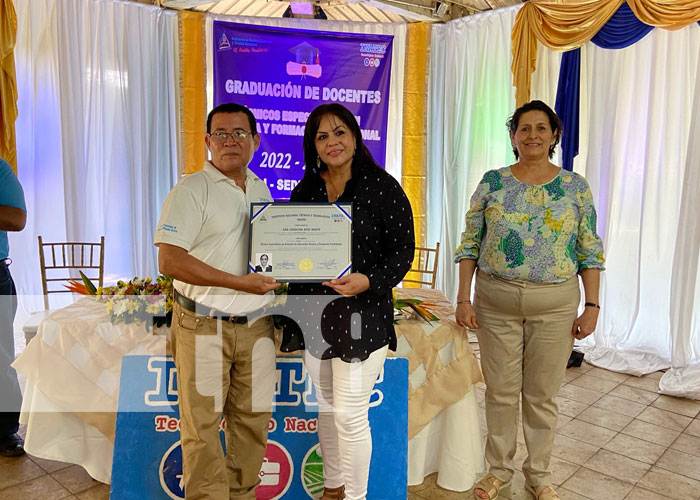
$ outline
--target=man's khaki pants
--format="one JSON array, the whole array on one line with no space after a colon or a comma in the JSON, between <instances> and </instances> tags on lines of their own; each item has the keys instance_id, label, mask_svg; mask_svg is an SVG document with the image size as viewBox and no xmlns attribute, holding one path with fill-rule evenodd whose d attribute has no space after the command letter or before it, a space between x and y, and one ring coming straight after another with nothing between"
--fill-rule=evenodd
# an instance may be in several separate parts
<instances>
[{"instance_id":1,"label":"man's khaki pants","mask_svg":"<svg viewBox=\"0 0 700 500\"><path fill-rule=\"evenodd\" d=\"M255 489L259 482L259 472L265 453L275 379L275 352L271 317L265 317L248 324L236 324L196 315L174 303L171 347L178 374L178 387L185 496L186 500L219 500L236 499L255 500ZM222 412L226 423L227 449L225 459L219 435Z\"/></svg>"},{"instance_id":2,"label":"man's khaki pants","mask_svg":"<svg viewBox=\"0 0 700 500\"><path fill-rule=\"evenodd\" d=\"M522 392L523 431L528 453L522 469L528 485L551 485L550 458L557 421L558 410L554 398L558 392L573 345L572 326L577 314L580 295L577 275L564 283L546 284L515 280L505 280L478 271L476 282L475 307L482 368L486 384L486 417L488 432L485 456L490 465L490 473L504 481L510 481L514 473L513 458L516 452L519 398Z\"/></svg>"}]
</instances>

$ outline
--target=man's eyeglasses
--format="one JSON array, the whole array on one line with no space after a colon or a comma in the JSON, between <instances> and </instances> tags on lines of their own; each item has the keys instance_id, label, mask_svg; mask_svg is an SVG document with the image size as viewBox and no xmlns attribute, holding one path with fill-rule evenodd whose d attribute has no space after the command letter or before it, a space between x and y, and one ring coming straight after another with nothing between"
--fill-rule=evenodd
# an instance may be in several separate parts
<instances>
[{"instance_id":1,"label":"man's eyeglasses","mask_svg":"<svg viewBox=\"0 0 700 500\"><path fill-rule=\"evenodd\" d=\"M237 142L242 142L249 136L254 134L251 132L239 129L232 132L231 133L223 131L216 131L208 135L217 142L224 143L230 137Z\"/></svg>"}]
</instances>

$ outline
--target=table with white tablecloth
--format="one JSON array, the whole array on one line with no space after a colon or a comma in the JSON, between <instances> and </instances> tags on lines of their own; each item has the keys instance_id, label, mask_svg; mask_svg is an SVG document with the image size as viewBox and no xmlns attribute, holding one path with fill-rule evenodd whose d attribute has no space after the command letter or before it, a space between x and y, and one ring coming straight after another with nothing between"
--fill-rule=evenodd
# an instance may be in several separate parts
<instances>
[{"instance_id":1,"label":"table with white tablecloth","mask_svg":"<svg viewBox=\"0 0 700 500\"><path fill-rule=\"evenodd\" d=\"M12 364L26 379L20 422L27 425L25 448L28 453L37 457L78 464L84 467L93 478L104 483L110 483L114 434L122 358L126 355L145 354L165 356L167 349L167 328L148 329L142 324L112 324L104 303L86 297L64 308L53 311L39 326L37 335Z\"/></svg>"},{"instance_id":2,"label":"table with white tablecloth","mask_svg":"<svg viewBox=\"0 0 700 500\"><path fill-rule=\"evenodd\" d=\"M166 328L145 330L144 325L111 323L104 304L89 298L84 298L69 306L53 312L40 326L37 337L29 343L13 365L27 380L21 418L27 426L25 447L28 453L38 457L79 464L94 478L105 483L110 483L115 420L122 357L131 354L165 355L168 351ZM408 296L439 304L433 308L440 320L429 324L413 318L400 320L397 326L398 348L394 355L409 358L409 421L408 484L420 484L425 476L438 471L438 485L451 490L463 491L471 487L477 475L484 470L483 450L475 385L482 380L478 362L463 330L454 323L452 308L440 292L417 289L398 289L399 296Z\"/></svg>"},{"instance_id":3,"label":"table with white tablecloth","mask_svg":"<svg viewBox=\"0 0 700 500\"><path fill-rule=\"evenodd\" d=\"M398 341L397 350L393 355L407 358L409 362L409 408L408 485L422 484L424 477L438 471L437 482L443 488L456 491L464 491L472 487L476 479L485 469L484 454L475 384L484 382L477 358L469 343L465 329L457 325L454 320L454 308L442 293L434 290L411 288L399 289L397 293L398 298L416 298L432 304L431 311L440 319L436 322L427 323L419 319L400 320L396 327Z\"/></svg>"}]
</instances>

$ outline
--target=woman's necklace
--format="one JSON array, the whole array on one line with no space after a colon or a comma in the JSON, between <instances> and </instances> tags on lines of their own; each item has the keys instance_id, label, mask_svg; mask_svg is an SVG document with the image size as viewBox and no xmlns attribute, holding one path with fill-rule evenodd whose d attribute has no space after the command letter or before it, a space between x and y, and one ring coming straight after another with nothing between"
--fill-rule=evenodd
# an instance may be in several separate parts
<instances>
[{"instance_id":1,"label":"woman's necklace","mask_svg":"<svg viewBox=\"0 0 700 500\"><path fill-rule=\"evenodd\" d=\"M334 202L337 201L341 195L342 193L335 185L330 178L330 176L328 176L325 180L327 184L327 189L329 183L335 192L335 198L330 201Z\"/></svg>"}]
</instances>

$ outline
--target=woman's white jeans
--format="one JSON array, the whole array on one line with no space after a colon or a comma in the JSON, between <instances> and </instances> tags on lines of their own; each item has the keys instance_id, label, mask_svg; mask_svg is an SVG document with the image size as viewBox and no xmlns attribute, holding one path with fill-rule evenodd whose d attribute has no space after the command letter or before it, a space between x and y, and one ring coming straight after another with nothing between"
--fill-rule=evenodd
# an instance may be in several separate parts
<instances>
[{"instance_id":1,"label":"woman's white jeans","mask_svg":"<svg viewBox=\"0 0 700 500\"><path fill-rule=\"evenodd\" d=\"M318 421L318 433L323 463L324 485L328 488L335 488L345 485L346 500L366 500L370 461L372 452L372 440L368 417L370 398L374 385L386 359L388 347L386 346L371 354L367 360L361 362L347 363L338 358L320 360L305 352L304 359L305 366L315 386L319 412Z\"/></svg>"}]
</instances>

